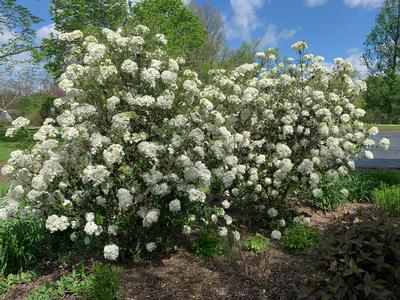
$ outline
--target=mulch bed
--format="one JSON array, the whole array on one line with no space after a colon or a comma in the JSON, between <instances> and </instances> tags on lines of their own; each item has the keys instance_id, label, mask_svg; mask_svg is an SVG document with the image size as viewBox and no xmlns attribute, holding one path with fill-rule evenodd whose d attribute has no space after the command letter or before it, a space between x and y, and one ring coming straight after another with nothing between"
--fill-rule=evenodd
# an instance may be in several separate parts
<instances>
[{"instance_id":1,"label":"mulch bed","mask_svg":"<svg viewBox=\"0 0 400 300\"><path fill-rule=\"evenodd\" d=\"M124 299L247 299L269 299L290 300L295 299L295 292L294 287L305 273L312 271L316 261L313 252L297 255L286 253L275 242L269 251L263 254L254 255L249 253L241 252L239 260L235 262L235 257L221 258L205 261L195 255L184 250L180 250L156 261L143 261L120 265L124 294ZM299 209L304 213L311 216L311 224L325 233L333 231L346 219L361 213L374 210L372 204L349 203L344 205L334 212L325 213L304 208ZM59 278L61 273L58 269L52 274L42 277L31 283L17 286L7 294L0 297L0 299L25 299L27 294L47 282L54 282Z\"/></svg>"}]
</instances>

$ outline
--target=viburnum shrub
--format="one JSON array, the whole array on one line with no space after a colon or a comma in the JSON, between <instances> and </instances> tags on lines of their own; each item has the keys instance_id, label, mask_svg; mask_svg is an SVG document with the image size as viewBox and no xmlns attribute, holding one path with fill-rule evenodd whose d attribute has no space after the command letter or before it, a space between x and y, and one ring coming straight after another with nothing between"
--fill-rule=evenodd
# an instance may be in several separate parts
<instances>
[{"instance_id":1,"label":"viburnum shrub","mask_svg":"<svg viewBox=\"0 0 400 300\"><path fill-rule=\"evenodd\" d=\"M224 131L224 141L214 145L210 148L220 160L224 160L229 169L220 171L224 173L222 186L230 189L225 194L250 205L260 203L268 207L271 202L283 200L300 188L310 190L310 198L322 198L324 194L321 183L331 183L355 168L354 156L363 154L370 159L374 157L371 151L360 151L376 144L369 136L378 134L378 129L374 127L368 129L360 120L366 112L352 103L366 88L365 82L351 80L352 70L351 64L339 58L335 60L335 67L331 71L322 65L323 57L306 54L307 44L303 42L297 42L291 47L298 55L298 59L290 58L281 63L272 49L257 54L258 63L243 65L232 71L220 70L211 71L213 82L205 87L202 96L213 104L209 110L222 116L219 122ZM390 142L385 138L379 142L383 148L388 149ZM231 147L235 147L233 155L226 155L225 150ZM234 146L233 140L239 140L246 137Z\"/></svg>"},{"instance_id":2,"label":"viburnum shrub","mask_svg":"<svg viewBox=\"0 0 400 300\"><path fill-rule=\"evenodd\" d=\"M319 183L334 180L354 168L354 156L363 148L375 144L368 136L377 133L377 128L367 129L360 120L365 113L351 103L365 88L365 83L351 80L351 65L338 58L333 72L321 66L322 58L304 53L307 46L304 42L295 43L292 48L300 55L296 62L277 63L272 50L257 54L259 63L243 65L232 71L215 70L210 73L211 83L203 86L196 73L184 68L184 58L169 58L164 51L167 40L162 34L151 35L147 27L138 25L133 31L134 35L104 30L101 36L84 36L82 32L61 33L59 37L71 51L65 60L67 67L58 84L67 94L53 102L60 114L56 119L47 119L33 137L38 142L31 151L16 150L1 171L13 181L8 194L8 207L0 211L4 218L18 205L24 213L31 211L46 220L46 226L51 232L71 230L71 240L83 240L87 243L95 237L105 240L104 257L116 260L121 250L144 248L151 252L179 233L190 233L193 228L214 228L220 237L226 236L233 219L225 212L235 200L245 201L248 206L263 204L269 208L272 201L280 201L300 188L310 189L315 198L324 196ZM10 137L30 123L20 117L6 133ZM381 146L389 148L389 140L382 139ZM223 197L210 197L211 191L220 193ZM235 240L240 237L239 232L231 230ZM366 156L372 159L372 152L365 151Z\"/></svg>"},{"instance_id":3,"label":"viburnum shrub","mask_svg":"<svg viewBox=\"0 0 400 300\"><path fill-rule=\"evenodd\" d=\"M13 180L8 196L11 206L19 205L46 219L46 226L51 232L71 230L71 241L83 240L88 244L93 237L105 240L104 255L107 259L116 260L121 251L141 247L151 252L178 233L189 234L193 228L214 225L220 236L226 236L233 219L224 212L229 206L226 201L209 202L207 195L213 176L212 168L224 169L224 159L216 159L209 149L220 135L217 123L204 123L201 116L204 110L212 104L201 97L201 84L196 73L183 68L184 58L170 59L164 50L167 40L162 34L151 35L147 27L138 25L130 37L104 28L101 37L85 36L79 31L59 34L59 39L67 42L72 54L65 59L69 63L58 84L65 92L65 96L55 100L54 104L60 112L56 119L46 119L42 127L35 133L34 138L37 142L31 151L18 150L12 153L7 165L1 171ZM18 130L27 126L29 122L24 118L14 121L15 127L8 130L7 135L12 136ZM237 239L238 232L231 231ZM223 118L217 113L216 120ZM222 156L231 154L228 150Z\"/></svg>"}]
</instances>

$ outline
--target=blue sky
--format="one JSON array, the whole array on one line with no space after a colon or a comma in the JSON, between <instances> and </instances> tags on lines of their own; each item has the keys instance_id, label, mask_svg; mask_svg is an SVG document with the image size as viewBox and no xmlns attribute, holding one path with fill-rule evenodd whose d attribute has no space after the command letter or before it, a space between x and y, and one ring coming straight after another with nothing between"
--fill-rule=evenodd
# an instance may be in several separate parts
<instances>
[{"instance_id":1,"label":"blue sky","mask_svg":"<svg viewBox=\"0 0 400 300\"><path fill-rule=\"evenodd\" d=\"M328 62L339 56L350 60L356 68L363 72L365 68L358 62L362 51L364 41L374 24L375 17L384 0L196 0L201 3L208 2L221 11L225 21L226 32L229 45L232 49L237 48L243 40L261 39L263 47L279 47L284 55L291 55L290 45L297 40L306 40L310 48L310 52L324 56ZM36 26L39 37L45 36L52 31L52 22L48 12L50 0L18 0L22 4L28 7L45 21Z\"/></svg>"}]
</instances>

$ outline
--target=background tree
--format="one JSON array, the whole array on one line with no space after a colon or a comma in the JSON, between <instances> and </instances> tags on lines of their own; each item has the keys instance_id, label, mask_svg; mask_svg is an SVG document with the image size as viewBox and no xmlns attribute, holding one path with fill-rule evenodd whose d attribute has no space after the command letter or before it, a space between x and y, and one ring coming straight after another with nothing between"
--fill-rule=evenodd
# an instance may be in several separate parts
<instances>
[{"instance_id":1,"label":"background tree","mask_svg":"<svg viewBox=\"0 0 400 300\"><path fill-rule=\"evenodd\" d=\"M55 29L60 32L67 32L75 30L81 30L84 32L99 32L101 28L105 27L115 30L121 26L128 17L129 11L126 0L73 0L69 1L59 0L52 0L50 7L50 13L55 24ZM36 61L45 61L45 68L54 78L58 78L66 67L64 59L69 48L53 36L42 40L41 49L34 54Z\"/></svg>"},{"instance_id":2,"label":"background tree","mask_svg":"<svg viewBox=\"0 0 400 300\"><path fill-rule=\"evenodd\" d=\"M67 1L63 0L52 0L50 8L50 12L53 20L58 31L64 31L83 30L89 27L94 27L101 28L105 27L114 30L120 27L129 14L129 11L126 0L71 0Z\"/></svg>"},{"instance_id":3,"label":"background tree","mask_svg":"<svg viewBox=\"0 0 400 300\"><path fill-rule=\"evenodd\" d=\"M243 64L248 63L254 63L256 59L255 56L261 44L260 40L253 40L249 42L247 41L242 42L241 46L237 50L229 51L221 62L220 64L223 68L228 69L235 68Z\"/></svg>"},{"instance_id":4,"label":"background tree","mask_svg":"<svg viewBox=\"0 0 400 300\"><path fill-rule=\"evenodd\" d=\"M63 0L52 0L50 12L55 23L56 30L65 32L76 30L94 34L104 27L114 30L122 28L129 32L135 25L140 24L147 26L154 32L164 33L169 41L167 48L168 54L172 56L185 56L190 64L199 52L206 40L206 33L199 19L179 0L145 0L130 6L129 1L123 0L72 0L67 2ZM40 51L35 54L36 59L46 61L45 67L56 79L60 76L66 66L64 60L68 47L53 37L44 40Z\"/></svg>"},{"instance_id":5,"label":"background tree","mask_svg":"<svg viewBox=\"0 0 400 300\"><path fill-rule=\"evenodd\" d=\"M224 21L221 13L217 10L209 3L198 4L196 1L192 0L188 3L188 8L198 17L207 33L207 37L205 42L200 50L198 55L194 57L196 61L195 65L201 66L198 71L202 79L205 79L209 70L219 63L227 55L228 51L224 28Z\"/></svg>"},{"instance_id":6,"label":"background tree","mask_svg":"<svg viewBox=\"0 0 400 300\"><path fill-rule=\"evenodd\" d=\"M364 46L363 61L368 68L370 75L367 79L368 90L364 96L364 101L367 114L368 120L374 122L398 122L400 111L400 78L398 74L399 70L400 62L400 0L385 0L384 4L376 18L376 23L370 34L367 37Z\"/></svg>"},{"instance_id":7,"label":"background tree","mask_svg":"<svg viewBox=\"0 0 400 300\"><path fill-rule=\"evenodd\" d=\"M28 51L32 49L35 37L35 32L32 28L32 26L40 21L40 19L32 14L28 9L18 4L16 0L0 0L0 64L2 64L13 56Z\"/></svg>"},{"instance_id":8,"label":"background tree","mask_svg":"<svg viewBox=\"0 0 400 300\"><path fill-rule=\"evenodd\" d=\"M365 49L363 55L363 60L371 74L383 74L396 73L399 69L400 45L400 0L385 0L384 4L376 18L376 23L370 34L368 35L364 45Z\"/></svg>"},{"instance_id":9,"label":"background tree","mask_svg":"<svg viewBox=\"0 0 400 300\"><path fill-rule=\"evenodd\" d=\"M145 0L138 3L132 7L131 12L132 16L127 23L127 27L133 28L134 25L141 24L149 27L152 32L156 32L164 34L168 40L167 51L170 56L183 56L187 58L189 66L195 66L196 59L207 40L207 34L206 30L203 26L201 20L183 4L182 0Z\"/></svg>"}]
</instances>

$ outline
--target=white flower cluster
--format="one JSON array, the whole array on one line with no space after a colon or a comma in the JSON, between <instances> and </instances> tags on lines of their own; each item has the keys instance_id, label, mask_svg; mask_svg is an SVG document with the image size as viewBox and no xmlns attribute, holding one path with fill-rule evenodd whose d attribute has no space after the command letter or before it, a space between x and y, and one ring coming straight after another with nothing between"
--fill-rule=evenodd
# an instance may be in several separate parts
<instances>
[{"instance_id":1,"label":"white flower cluster","mask_svg":"<svg viewBox=\"0 0 400 300\"><path fill-rule=\"evenodd\" d=\"M65 96L53 102L61 113L55 120L47 119L34 137L37 143L30 151L15 151L1 171L13 180L8 197L12 201L21 201L39 216L47 216L46 227L52 231L74 229L71 240L83 239L87 245L93 236L106 236L110 243L104 247L104 258L115 260L119 255L118 238L136 242L151 253L165 242L160 233L171 234L173 228L180 228L183 234L188 234L197 227L213 224L221 237L230 234L237 240L240 236L239 232L229 230L233 220L226 212L238 196L250 203L282 199L297 186L311 188L315 196L321 196L320 183L326 179L336 179L354 167L354 157L375 129L367 130L359 119L363 114L351 101L365 88L362 83L353 83L349 76L351 69L346 62L339 61L334 72L328 72L320 63L320 58L309 55L298 63L284 65L278 64L268 71L258 64L246 64L233 71L213 70L210 75L215 80L207 86L202 83L195 72L183 68L184 59L167 57L165 50L166 40L164 35L149 36L147 27L139 26L134 29L136 36L125 36L104 28L101 40L78 32L60 34L60 39L77 44L81 50L72 54L75 58L60 79L59 86L65 90ZM220 182L222 198L218 204L209 194L213 182ZM300 52L307 48L304 42L293 47ZM384 139L380 144L386 149L390 143ZM277 217L277 211L269 210L270 217ZM219 212L209 216L210 207ZM264 59L277 60L269 54Z\"/></svg>"}]
</instances>

